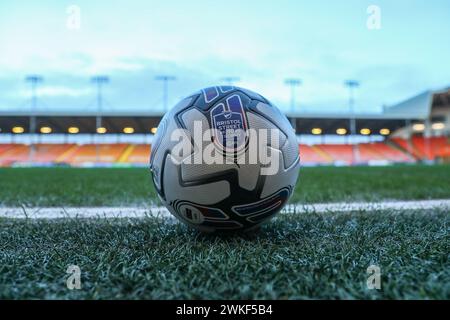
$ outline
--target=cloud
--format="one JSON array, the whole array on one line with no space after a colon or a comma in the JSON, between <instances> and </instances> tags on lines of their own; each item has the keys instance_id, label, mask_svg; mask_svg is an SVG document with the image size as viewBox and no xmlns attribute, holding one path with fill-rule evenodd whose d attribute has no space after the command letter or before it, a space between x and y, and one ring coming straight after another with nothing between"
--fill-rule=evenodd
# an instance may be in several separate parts
<instances>
[{"instance_id":1,"label":"cloud","mask_svg":"<svg viewBox=\"0 0 450 320\"><path fill-rule=\"evenodd\" d=\"M382 104L388 104L431 87L448 85L449 64L442 63L449 54L449 44L441 39L438 30L448 30L449 20L434 18L448 11L442 5L430 6L411 4L406 15L404 5L383 1L380 5L384 11L383 30L370 32L366 27L366 4L354 1L343 4L333 4L318 2L283 1L282 5L272 2L231 1L214 3L207 1L149 3L145 1L119 1L110 6L92 1L81 0L77 2L81 9L81 29L74 31L66 28L66 5L47 2L25 5L20 2L0 2L0 41L2 48L0 55L0 109L18 105L28 94L29 86L22 79L32 72L45 76L39 92L49 107L84 108L95 98L95 89L89 78L96 74L107 74L111 79L103 91L110 108L144 110L161 108L163 83L153 80L157 74L171 74L178 78L169 85L170 105L175 104L179 98L206 86L220 84L223 76L237 76L241 78L240 85L261 93L284 110L289 110L291 90L283 83L286 77L300 77L304 83L296 90L299 109L311 111L346 110L348 92L343 85L344 79L355 78L361 81L356 102L361 111L377 111ZM411 24L409 16L415 12L421 19L419 24ZM421 46L417 48L417 38L422 39ZM423 15L423 9L429 10L427 15Z\"/></svg>"}]
</instances>

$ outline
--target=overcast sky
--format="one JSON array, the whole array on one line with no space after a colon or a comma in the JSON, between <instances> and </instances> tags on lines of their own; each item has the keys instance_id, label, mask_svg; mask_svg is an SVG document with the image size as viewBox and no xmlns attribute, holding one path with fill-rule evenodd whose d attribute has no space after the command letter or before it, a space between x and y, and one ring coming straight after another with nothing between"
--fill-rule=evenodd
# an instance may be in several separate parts
<instances>
[{"instance_id":1,"label":"overcast sky","mask_svg":"<svg viewBox=\"0 0 450 320\"><path fill-rule=\"evenodd\" d=\"M27 74L36 73L43 75L45 80L39 93L41 109L76 109L82 111L95 108L95 90L89 79L93 74L107 74L112 78L105 91L106 108L117 110L156 110L162 108L162 85L153 79L158 74L174 74L178 79L170 85L170 105L199 88L221 83L221 77L238 76L242 80L235 84L257 91L286 111L289 105L289 90L284 83L285 77L300 77L304 82L298 89L298 108L310 112L342 112L346 110L347 91L343 84L344 79L357 79L362 83L357 95L357 111L362 112L378 112L383 104L390 105L428 89L437 89L450 86L450 0L330 1L326 0L304 1L294 0L260 1L183 1L167 0L161 1L135 0L117 1L1 0L0 5L0 110L26 110L29 106L29 87L23 80ZM366 9L375 4L381 11L380 29L369 29L367 25L375 17ZM80 24L76 24L76 12L71 5L80 9Z\"/></svg>"}]
</instances>

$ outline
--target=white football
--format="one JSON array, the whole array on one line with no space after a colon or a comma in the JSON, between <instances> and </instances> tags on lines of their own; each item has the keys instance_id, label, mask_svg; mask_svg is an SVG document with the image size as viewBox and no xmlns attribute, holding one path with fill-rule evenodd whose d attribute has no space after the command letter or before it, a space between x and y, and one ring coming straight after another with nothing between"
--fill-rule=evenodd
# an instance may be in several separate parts
<instances>
[{"instance_id":1,"label":"white football","mask_svg":"<svg viewBox=\"0 0 450 320\"><path fill-rule=\"evenodd\" d=\"M182 100L164 116L159 125L153 141L150 162L153 183L162 202L174 216L188 225L205 232L246 230L253 229L269 219L282 209L293 192L298 177L300 165L299 147L294 130L285 115L261 95L245 89L231 86L217 86L204 89Z\"/></svg>"}]
</instances>

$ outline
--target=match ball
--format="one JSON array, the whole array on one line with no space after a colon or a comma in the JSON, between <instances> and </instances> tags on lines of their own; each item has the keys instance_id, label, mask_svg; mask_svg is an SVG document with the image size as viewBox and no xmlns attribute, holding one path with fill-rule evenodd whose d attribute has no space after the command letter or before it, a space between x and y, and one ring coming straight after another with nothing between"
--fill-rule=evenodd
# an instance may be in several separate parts
<instances>
[{"instance_id":1,"label":"match ball","mask_svg":"<svg viewBox=\"0 0 450 320\"><path fill-rule=\"evenodd\" d=\"M285 115L265 98L258 94L242 88L230 86L217 86L203 89L182 100L162 118L153 140L150 161L152 180L161 201L174 216L186 224L204 232L248 231L267 221L282 209L293 192L298 177L300 165L299 147L294 130Z\"/></svg>"}]
</instances>

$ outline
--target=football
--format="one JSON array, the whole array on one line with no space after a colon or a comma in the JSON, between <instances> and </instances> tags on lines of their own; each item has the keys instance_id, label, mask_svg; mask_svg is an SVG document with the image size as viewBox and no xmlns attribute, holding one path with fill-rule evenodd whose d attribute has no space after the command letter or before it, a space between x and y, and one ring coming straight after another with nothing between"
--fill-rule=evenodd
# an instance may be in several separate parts
<instances>
[{"instance_id":1,"label":"football","mask_svg":"<svg viewBox=\"0 0 450 320\"><path fill-rule=\"evenodd\" d=\"M153 141L150 162L153 182L161 201L175 217L190 226L204 232L245 231L252 230L272 217L283 208L293 191L298 177L300 165L299 148L295 133L288 119L272 104L262 96L249 90L231 86L217 86L203 89L182 100L162 118Z\"/></svg>"}]
</instances>

